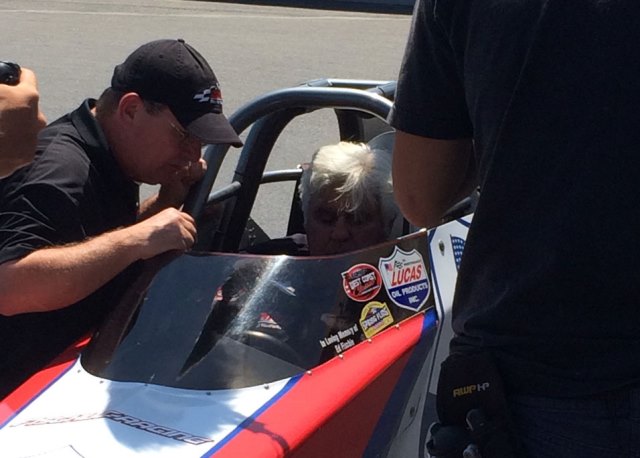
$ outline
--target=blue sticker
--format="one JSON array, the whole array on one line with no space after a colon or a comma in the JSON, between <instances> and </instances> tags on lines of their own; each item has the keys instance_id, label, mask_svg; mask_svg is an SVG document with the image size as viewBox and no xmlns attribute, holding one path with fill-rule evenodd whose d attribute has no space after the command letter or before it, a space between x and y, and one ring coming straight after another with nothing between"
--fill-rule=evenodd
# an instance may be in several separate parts
<instances>
[{"instance_id":1,"label":"blue sticker","mask_svg":"<svg viewBox=\"0 0 640 458\"><path fill-rule=\"evenodd\" d=\"M457 271L459 270L463 252L465 245L465 241L463 238L450 235L452 245L454 258Z\"/></svg>"}]
</instances>

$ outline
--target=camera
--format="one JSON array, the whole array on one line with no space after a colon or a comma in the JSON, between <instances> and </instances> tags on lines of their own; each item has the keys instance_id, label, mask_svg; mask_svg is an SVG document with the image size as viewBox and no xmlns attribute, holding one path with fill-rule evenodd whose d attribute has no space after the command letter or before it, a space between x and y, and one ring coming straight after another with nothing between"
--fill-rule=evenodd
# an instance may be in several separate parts
<instances>
[{"instance_id":1,"label":"camera","mask_svg":"<svg viewBox=\"0 0 640 458\"><path fill-rule=\"evenodd\" d=\"M0 84L13 85L17 85L20 79L21 69L19 65L15 63L10 62L0 61Z\"/></svg>"}]
</instances>

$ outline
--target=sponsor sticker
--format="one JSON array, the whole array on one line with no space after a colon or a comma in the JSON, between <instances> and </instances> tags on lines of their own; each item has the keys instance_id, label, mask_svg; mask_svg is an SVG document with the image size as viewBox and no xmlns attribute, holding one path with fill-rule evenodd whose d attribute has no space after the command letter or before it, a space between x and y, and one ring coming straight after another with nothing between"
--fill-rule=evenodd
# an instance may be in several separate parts
<instances>
[{"instance_id":1,"label":"sponsor sticker","mask_svg":"<svg viewBox=\"0 0 640 458\"><path fill-rule=\"evenodd\" d=\"M335 353L338 354L356 345L356 341L358 333L358 327L356 323L348 328L329 335L319 341L321 348L325 348L333 346Z\"/></svg>"},{"instance_id":2,"label":"sponsor sticker","mask_svg":"<svg viewBox=\"0 0 640 458\"><path fill-rule=\"evenodd\" d=\"M394 319L386 303L376 301L372 301L363 307L359 321L362 329L366 337L369 338L381 331L393 323Z\"/></svg>"},{"instance_id":3,"label":"sponsor sticker","mask_svg":"<svg viewBox=\"0 0 640 458\"><path fill-rule=\"evenodd\" d=\"M382 282L381 275L377 268L369 264L361 263L353 266L346 271L342 273L343 283L344 290L349 298L358 302L367 302L376 296L382 287Z\"/></svg>"},{"instance_id":4,"label":"sponsor sticker","mask_svg":"<svg viewBox=\"0 0 640 458\"><path fill-rule=\"evenodd\" d=\"M393 253L388 257L379 259L379 268L385 287L390 299L399 307L414 311L418 311L426 302L429 297L431 288L424 262L421 254L415 249L409 252L402 250L396 246Z\"/></svg>"},{"instance_id":5,"label":"sponsor sticker","mask_svg":"<svg viewBox=\"0 0 640 458\"><path fill-rule=\"evenodd\" d=\"M115 410L108 410L102 413L88 414L81 414L74 416L34 419L15 425L13 427L24 426L33 426L74 422L91 420L104 418L124 425L133 428L170 439L187 443L193 445L199 445L204 443L213 442L213 440L206 437L199 436L144 420L138 418Z\"/></svg>"}]
</instances>

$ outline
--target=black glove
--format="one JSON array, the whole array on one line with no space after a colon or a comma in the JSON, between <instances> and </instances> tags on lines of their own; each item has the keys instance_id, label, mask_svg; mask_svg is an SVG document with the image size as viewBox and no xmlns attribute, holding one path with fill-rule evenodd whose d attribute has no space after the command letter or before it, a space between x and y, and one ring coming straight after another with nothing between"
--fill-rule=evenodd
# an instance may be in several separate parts
<instances>
[{"instance_id":1,"label":"black glove","mask_svg":"<svg viewBox=\"0 0 640 458\"><path fill-rule=\"evenodd\" d=\"M471 444L477 446L483 458L514 458L519 456L513 436L510 431L509 411L501 378L491 356L485 352L470 354L452 354L442 363L437 394L436 406L441 425L438 431L439 436L444 427L457 428L466 432L470 438L459 453L451 456L463 457L465 448L469 457L473 457L473 451L467 448ZM449 440L435 438L434 445L438 449L437 442L444 444ZM455 437L461 437L459 432ZM448 432L445 436L453 435Z\"/></svg>"}]
</instances>

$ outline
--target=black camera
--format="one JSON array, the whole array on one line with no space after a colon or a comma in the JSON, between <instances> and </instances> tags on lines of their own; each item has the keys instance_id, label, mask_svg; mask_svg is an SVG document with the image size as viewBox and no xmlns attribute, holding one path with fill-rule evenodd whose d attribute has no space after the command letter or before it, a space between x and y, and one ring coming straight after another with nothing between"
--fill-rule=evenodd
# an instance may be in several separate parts
<instances>
[{"instance_id":1,"label":"black camera","mask_svg":"<svg viewBox=\"0 0 640 458\"><path fill-rule=\"evenodd\" d=\"M0 84L13 85L17 85L20 79L21 69L19 65L15 63L10 62L0 61Z\"/></svg>"}]
</instances>

